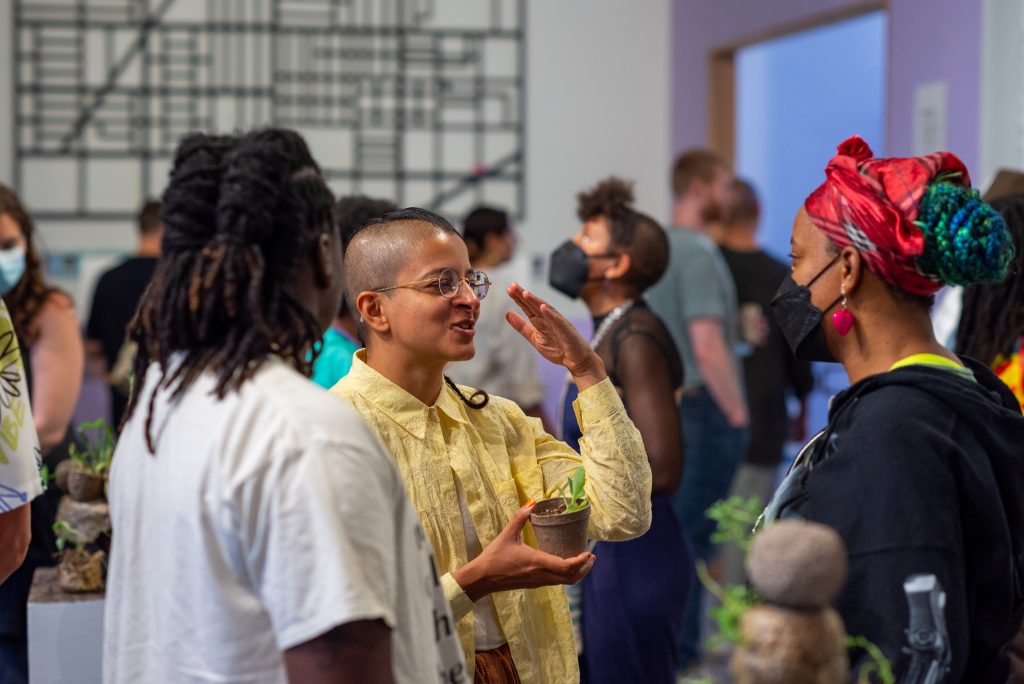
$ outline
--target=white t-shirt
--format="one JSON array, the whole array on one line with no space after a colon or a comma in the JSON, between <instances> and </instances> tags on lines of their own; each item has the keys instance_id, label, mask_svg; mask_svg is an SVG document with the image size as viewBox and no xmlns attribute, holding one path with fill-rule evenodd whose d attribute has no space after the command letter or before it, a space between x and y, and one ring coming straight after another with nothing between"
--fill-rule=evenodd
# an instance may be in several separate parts
<instances>
[{"instance_id":1,"label":"white t-shirt","mask_svg":"<svg viewBox=\"0 0 1024 684\"><path fill-rule=\"evenodd\" d=\"M169 406L166 390L156 397L151 432L157 453L148 453L143 434L150 392L158 376L151 366L139 404L118 442L111 473L110 496L113 538L105 618L104 679L107 683L182 682L286 683L282 652L352 620L383 619L392 629L392 664L396 683L464 682L466 668L429 545L392 459L355 411L277 359L271 359L238 391L217 400L214 377L206 373Z\"/></svg>"},{"instance_id":2,"label":"white t-shirt","mask_svg":"<svg viewBox=\"0 0 1024 684\"><path fill-rule=\"evenodd\" d=\"M496 649L507 643L506 639L499 623L491 594L476 601L473 605L474 627L474 650L479 651L486 651ZM456 476L456 488L466 541L467 555L469 560L473 560L482 553L482 545L473 523L466 498L465 491L460 482Z\"/></svg>"},{"instance_id":3,"label":"white t-shirt","mask_svg":"<svg viewBox=\"0 0 1024 684\"><path fill-rule=\"evenodd\" d=\"M41 460L41 451L31 412L27 382L19 346L6 304L0 298L0 513L8 512L30 502L44 491L40 474Z\"/></svg>"}]
</instances>

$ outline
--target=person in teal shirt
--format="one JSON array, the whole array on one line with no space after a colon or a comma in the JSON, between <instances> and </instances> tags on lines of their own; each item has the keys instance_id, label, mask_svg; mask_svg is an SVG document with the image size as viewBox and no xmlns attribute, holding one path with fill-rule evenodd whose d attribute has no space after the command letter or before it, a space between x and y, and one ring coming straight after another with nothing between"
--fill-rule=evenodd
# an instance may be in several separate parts
<instances>
[{"instance_id":1,"label":"person in teal shirt","mask_svg":"<svg viewBox=\"0 0 1024 684\"><path fill-rule=\"evenodd\" d=\"M349 372L352 364L352 356L361 346L355 337L351 336L344 328L339 325L336 319L323 335L321 352L314 363L313 372L311 379L317 384L328 389Z\"/></svg>"},{"instance_id":2,"label":"person in teal shirt","mask_svg":"<svg viewBox=\"0 0 1024 684\"><path fill-rule=\"evenodd\" d=\"M351 367L353 353L362 347L358 339L356 322L349 312L347 302L343 300L338 316L324 334L320 344L320 352L313 364L312 381L325 388L329 389L348 373ZM376 199L361 195L352 195L341 198L336 205L336 211L342 242L343 253L347 248L350 240L369 220L391 212L399 208L392 202L385 199Z\"/></svg>"}]
</instances>

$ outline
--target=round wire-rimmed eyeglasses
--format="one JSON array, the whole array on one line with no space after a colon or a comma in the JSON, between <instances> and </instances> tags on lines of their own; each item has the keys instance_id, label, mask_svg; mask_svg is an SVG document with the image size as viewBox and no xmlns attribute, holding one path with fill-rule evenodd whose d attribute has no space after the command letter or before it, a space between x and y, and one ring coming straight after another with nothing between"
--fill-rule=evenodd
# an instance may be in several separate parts
<instances>
[{"instance_id":1,"label":"round wire-rimmed eyeglasses","mask_svg":"<svg viewBox=\"0 0 1024 684\"><path fill-rule=\"evenodd\" d=\"M464 276L460 276L454 269L446 268L440 272L438 276L399 285L375 289L374 292L384 292L397 289L420 289L425 285L433 283L437 285L438 293L447 298L452 298L457 294L464 280L477 299L482 300L487 296L491 282L486 274L481 271L471 271Z\"/></svg>"}]
</instances>

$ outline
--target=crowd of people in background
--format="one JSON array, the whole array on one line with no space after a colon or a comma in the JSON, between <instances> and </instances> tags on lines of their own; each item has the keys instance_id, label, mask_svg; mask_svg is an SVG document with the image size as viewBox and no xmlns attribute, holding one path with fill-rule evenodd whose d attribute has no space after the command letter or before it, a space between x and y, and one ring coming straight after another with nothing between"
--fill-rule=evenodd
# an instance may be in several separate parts
<instances>
[{"instance_id":1,"label":"crowd of people in background","mask_svg":"<svg viewBox=\"0 0 1024 684\"><path fill-rule=\"evenodd\" d=\"M37 474L67 459L82 377L101 378L110 390L110 419L120 433L109 484L113 539L106 607L104 668L106 681L399 682L670 682L706 671L710 598L695 573L702 563L726 586L747 583L742 550L716 543L707 509L723 498L756 499L765 510L761 526L792 516L830 524L846 543L850 575L836 606L849 632L876 643L901 677L929 657L942 682L1004 681L1024 643L1024 415L1024 191L983 201L955 154L881 160L857 137L844 142L794 220L788 265L759 243L760 203L756 189L708 149L683 152L671 168L672 214L668 228L637 206L631 182L612 176L577 194L577 220L548 259L552 289L585 305L593 324L588 341L558 309L519 282L515 218L500 207L476 206L457 227L441 214L359 194L335 199L305 141L293 131L271 128L227 136L192 134L178 145L166 192L140 209L136 253L98 279L83 334L70 296L45 282L31 215L12 189L0 185L1 372L0 542L9 549L0 574L0 682L27 682L26 604L35 568L54 564L57 495ZM586 471L590 547L569 559L539 551L529 521L537 502L553 496L580 465ZM940 594L942 643L925 654L908 640L907 594L912 588ZM826 425L807 425L814 362L841 363L851 385L830 402ZM954 351L937 339L930 316L934 295L946 286L964 288ZM563 367L564 384L546 388L538 370L543 362ZM804 440L816 431L789 466L787 446ZM559 397L555 416L542 408L551 393Z\"/></svg>"}]
</instances>

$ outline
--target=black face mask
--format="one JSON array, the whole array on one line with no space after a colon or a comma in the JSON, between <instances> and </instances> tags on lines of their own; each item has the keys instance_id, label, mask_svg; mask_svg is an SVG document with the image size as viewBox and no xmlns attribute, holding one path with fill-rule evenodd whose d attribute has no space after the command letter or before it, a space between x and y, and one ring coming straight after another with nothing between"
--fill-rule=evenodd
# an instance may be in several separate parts
<instances>
[{"instance_id":1,"label":"black face mask","mask_svg":"<svg viewBox=\"0 0 1024 684\"><path fill-rule=\"evenodd\" d=\"M814 306L811 302L810 286L838 260L838 255L805 285L799 285L788 275L771 302L772 312L791 350L796 358L807 361L836 362L835 358L828 349L822 326L824 311ZM835 300L826 310L831 309L841 297Z\"/></svg>"},{"instance_id":2,"label":"black face mask","mask_svg":"<svg viewBox=\"0 0 1024 684\"><path fill-rule=\"evenodd\" d=\"M574 299L578 298L587 283L601 278L593 279L589 277L590 265L590 258L610 258L619 256L613 254L587 255L584 250L570 240L565 242L553 251L550 258L549 273L549 284L558 291Z\"/></svg>"}]
</instances>

